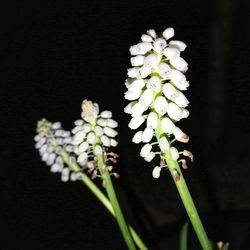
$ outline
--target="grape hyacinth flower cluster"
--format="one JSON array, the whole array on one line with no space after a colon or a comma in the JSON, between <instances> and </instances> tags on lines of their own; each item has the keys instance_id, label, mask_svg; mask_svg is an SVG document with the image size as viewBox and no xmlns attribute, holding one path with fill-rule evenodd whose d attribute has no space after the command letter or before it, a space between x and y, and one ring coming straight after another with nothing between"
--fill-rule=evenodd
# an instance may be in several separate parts
<instances>
[{"instance_id":1,"label":"grape hyacinth flower cluster","mask_svg":"<svg viewBox=\"0 0 250 250\"><path fill-rule=\"evenodd\" d=\"M186 150L179 152L176 148L172 146L174 140L185 143L189 142L189 136L182 131L175 123L189 116L189 112L186 108L189 102L183 93L188 88L189 84L184 74L188 68L187 62L180 56L181 52L185 50L186 46L184 42L177 40L171 40L175 33L173 28L168 28L158 37L153 29L147 31L147 34L143 34L139 43L130 47L131 61L132 68L128 68L128 78L125 83L127 90L124 97L131 102L125 107L124 111L132 116L132 118L129 123L129 127L134 130L145 124L145 128L135 133L132 141L135 143L145 143L141 150L140 155L148 162L152 161L156 154L161 154L167 151L171 153L173 160L177 161L180 154L194 159L192 153ZM167 166L161 157L160 166L155 167L152 174L154 178L159 178L161 169ZM154 152L153 146L158 144L161 152ZM183 168L187 167L185 159L179 160L182 164ZM155 135L156 142L151 143Z\"/></svg>"},{"instance_id":2,"label":"grape hyacinth flower cluster","mask_svg":"<svg viewBox=\"0 0 250 250\"><path fill-rule=\"evenodd\" d=\"M36 142L35 147L38 150L42 160L49 166L51 166L50 171L54 173L61 173L61 179L64 183L69 180L73 181L81 179L81 173L77 173L71 172L69 168L64 164L63 158L60 154L64 151L68 153L72 153L74 149L71 144L72 139L70 131L67 131L62 128L60 122L51 123L45 119L43 119L37 122L37 134L34 138L35 142ZM75 162L76 160L74 156L70 156L69 159L71 162Z\"/></svg>"},{"instance_id":3,"label":"grape hyacinth flower cluster","mask_svg":"<svg viewBox=\"0 0 250 250\"><path fill-rule=\"evenodd\" d=\"M72 130L73 136L71 144L76 147L75 148L74 152L77 156L77 161L82 168L87 168L89 173L92 173L92 178L96 177L98 172L97 165L97 156L104 155L107 161L109 160L115 162L118 155L112 152L108 152L109 147L116 147L118 143L114 138L118 134L115 128L119 125L116 121L112 119L112 112L106 110L99 113L99 107L97 103L93 103L92 101L84 100L82 104L82 111L81 115L82 119L79 119L74 122L75 126ZM118 177L117 172L112 174Z\"/></svg>"}]
</instances>

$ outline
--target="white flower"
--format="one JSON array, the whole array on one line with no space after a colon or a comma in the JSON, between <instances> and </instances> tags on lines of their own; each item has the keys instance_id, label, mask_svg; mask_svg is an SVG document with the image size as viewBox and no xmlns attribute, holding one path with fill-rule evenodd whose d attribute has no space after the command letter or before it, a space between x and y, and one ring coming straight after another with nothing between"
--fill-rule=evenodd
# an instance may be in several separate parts
<instances>
[{"instance_id":1,"label":"white flower","mask_svg":"<svg viewBox=\"0 0 250 250\"><path fill-rule=\"evenodd\" d=\"M154 46L154 50L158 52L162 52L160 51L165 48L167 45L167 41L166 43L165 39L161 38L156 38L158 39L155 39L153 46Z\"/></svg>"},{"instance_id":2,"label":"white flower","mask_svg":"<svg viewBox=\"0 0 250 250\"><path fill-rule=\"evenodd\" d=\"M141 78L146 78L151 73L151 69L145 66L142 66L142 67L138 69L138 77Z\"/></svg>"},{"instance_id":3,"label":"white flower","mask_svg":"<svg viewBox=\"0 0 250 250\"><path fill-rule=\"evenodd\" d=\"M147 142L151 141L151 140L153 136L154 131L153 130L153 129L148 127L143 131L142 136L142 142Z\"/></svg>"},{"instance_id":4,"label":"white flower","mask_svg":"<svg viewBox=\"0 0 250 250\"><path fill-rule=\"evenodd\" d=\"M94 132L90 132L87 136L87 141L89 144L93 144L95 142L96 138L96 136Z\"/></svg>"},{"instance_id":5,"label":"white flower","mask_svg":"<svg viewBox=\"0 0 250 250\"><path fill-rule=\"evenodd\" d=\"M164 132L168 134L172 134L175 128L175 126L173 122L167 117L164 117L161 121L161 127Z\"/></svg>"},{"instance_id":6,"label":"white flower","mask_svg":"<svg viewBox=\"0 0 250 250\"><path fill-rule=\"evenodd\" d=\"M172 27L168 27L170 28L165 29L162 34L165 39L167 40L171 38L175 35L175 32L173 28Z\"/></svg>"},{"instance_id":7,"label":"white flower","mask_svg":"<svg viewBox=\"0 0 250 250\"><path fill-rule=\"evenodd\" d=\"M154 38L156 37L156 33L154 29L151 29L147 31L148 35L149 35Z\"/></svg>"},{"instance_id":8,"label":"white flower","mask_svg":"<svg viewBox=\"0 0 250 250\"><path fill-rule=\"evenodd\" d=\"M169 42L169 46L172 47L178 48L180 51L184 51L186 48L187 47L185 43L181 41L177 40L172 40Z\"/></svg>"},{"instance_id":9,"label":"white flower","mask_svg":"<svg viewBox=\"0 0 250 250\"><path fill-rule=\"evenodd\" d=\"M167 112L170 118L176 120L174 121L179 121L182 117L182 110L179 106L172 102L171 101L168 105L168 107Z\"/></svg>"},{"instance_id":10,"label":"white flower","mask_svg":"<svg viewBox=\"0 0 250 250\"><path fill-rule=\"evenodd\" d=\"M145 57L141 55L136 55L138 56L133 57L130 59L132 67L133 66L139 66L143 65L144 61L144 59Z\"/></svg>"},{"instance_id":11,"label":"white flower","mask_svg":"<svg viewBox=\"0 0 250 250\"><path fill-rule=\"evenodd\" d=\"M159 141L159 145L162 152L163 151L164 152L169 150L170 146L168 141L166 137L161 137Z\"/></svg>"},{"instance_id":12,"label":"white flower","mask_svg":"<svg viewBox=\"0 0 250 250\"><path fill-rule=\"evenodd\" d=\"M148 81L146 85L147 89L156 91L157 90L159 89L161 85L161 81L159 77L155 76L151 77Z\"/></svg>"},{"instance_id":13,"label":"white flower","mask_svg":"<svg viewBox=\"0 0 250 250\"><path fill-rule=\"evenodd\" d=\"M135 93L139 92L140 94L142 89L145 85L145 81L142 79L137 79L135 80L127 86L128 90L131 92L137 92Z\"/></svg>"},{"instance_id":14,"label":"white flower","mask_svg":"<svg viewBox=\"0 0 250 250\"><path fill-rule=\"evenodd\" d=\"M127 73L128 77L133 78L135 78L139 76L139 71L138 73L139 68L137 67L133 67L135 68L131 68L127 70Z\"/></svg>"},{"instance_id":15,"label":"white flower","mask_svg":"<svg viewBox=\"0 0 250 250\"><path fill-rule=\"evenodd\" d=\"M159 178L160 177L161 167L157 166L153 169L152 174L153 178Z\"/></svg>"},{"instance_id":16,"label":"white flower","mask_svg":"<svg viewBox=\"0 0 250 250\"><path fill-rule=\"evenodd\" d=\"M154 102L154 106L156 111L159 115L163 115L167 112L168 104L167 100L162 96L158 96L155 100Z\"/></svg>"},{"instance_id":17,"label":"white flower","mask_svg":"<svg viewBox=\"0 0 250 250\"><path fill-rule=\"evenodd\" d=\"M180 50L176 49L178 48L171 47L167 47L169 48L165 48L163 51L164 56L168 59L170 59L175 58L180 56Z\"/></svg>"},{"instance_id":18,"label":"white flower","mask_svg":"<svg viewBox=\"0 0 250 250\"><path fill-rule=\"evenodd\" d=\"M83 142L79 145L78 151L79 149L79 153L85 152L89 147L89 146L88 142L85 141Z\"/></svg>"},{"instance_id":19,"label":"white flower","mask_svg":"<svg viewBox=\"0 0 250 250\"><path fill-rule=\"evenodd\" d=\"M103 153L102 148L100 145L95 145L94 150L94 155L98 155L97 156L102 154Z\"/></svg>"},{"instance_id":20,"label":"white flower","mask_svg":"<svg viewBox=\"0 0 250 250\"><path fill-rule=\"evenodd\" d=\"M63 168L62 172L61 179L63 182L67 182L69 179L69 174L70 172L68 168Z\"/></svg>"},{"instance_id":21,"label":"white flower","mask_svg":"<svg viewBox=\"0 0 250 250\"><path fill-rule=\"evenodd\" d=\"M140 131L136 132L136 133L133 138L132 141L137 144L141 142L142 142L142 137L143 131Z\"/></svg>"},{"instance_id":22,"label":"white flower","mask_svg":"<svg viewBox=\"0 0 250 250\"><path fill-rule=\"evenodd\" d=\"M139 99L139 102L146 106L148 106L152 103L154 95L154 91L149 89L146 89L143 93Z\"/></svg>"},{"instance_id":23,"label":"white flower","mask_svg":"<svg viewBox=\"0 0 250 250\"><path fill-rule=\"evenodd\" d=\"M104 135L102 136L100 137L102 138L100 138L104 146L109 147L111 145L111 141L110 138Z\"/></svg>"},{"instance_id":24,"label":"white flower","mask_svg":"<svg viewBox=\"0 0 250 250\"><path fill-rule=\"evenodd\" d=\"M177 149L175 147L171 147L170 150L170 154L171 152L172 159L176 161L179 157L179 153Z\"/></svg>"},{"instance_id":25,"label":"white flower","mask_svg":"<svg viewBox=\"0 0 250 250\"><path fill-rule=\"evenodd\" d=\"M115 120L111 119L107 119L107 126L112 128L116 128L118 125L118 124Z\"/></svg>"},{"instance_id":26,"label":"white flower","mask_svg":"<svg viewBox=\"0 0 250 250\"><path fill-rule=\"evenodd\" d=\"M146 120L141 116L136 116L138 117L133 117L130 121L128 126L130 127L128 128L134 129L132 130L136 129L141 126L141 124Z\"/></svg>"},{"instance_id":27,"label":"white flower","mask_svg":"<svg viewBox=\"0 0 250 250\"><path fill-rule=\"evenodd\" d=\"M150 54L144 58L144 66L148 68L152 68L156 66L158 60L158 56L155 54Z\"/></svg>"},{"instance_id":28,"label":"white flower","mask_svg":"<svg viewBox=\"0 0 250 250\"><path fill-rule=\"evenodd\" d=\"M131 113L132 117L138 116L142 115L144 111L146 111L148 107L143 104L139 102L138 102L134 104L131 109Z\"/></svg>"},{"instance_id":29,"label":"white flower","mask_svg":"<svg viewBox=\"0 0 250 250\"><path fill-rule=\"evenodd\" d=\"M177 141L183 142L185 143L189 141L189 136L184 133L177 127L176 126L173 132L174 135Z\"/></svg>"},{"instance_id":30,"label":"white flower","mask_svg":"<svg viewBox=\"0 0 250 250\"><path fill-rule=\"evenodd\" d=\"M100 114L100 117L107 119L107 118L111 118L112 116L112 112L110 111L104 110L106 111L102 111Z\"/></svg>"},{"instance_id":31,"label":"white flower","mask_svg":"<svg viewBox=\"0 0 250 250\"><path fill-rule=\"evenodd\" d=\"M150 162L152 161L155 156L155 153L153 152L149 152L144 158L145 161Z\"/></svg>"},{"instance_id":32,"label":"white flower","mask_svg":"<svg viewBox=\"0 0 250 250\"><path fill-rule=\"evenodd\" d=\"M147 119L147 127L154 129L156 129L158 122L158 117L156 113L154 112L150 112Z\"/></svg>"},{"instance_id":33,"label":"white flower","mask_svg":"<svg viewBox=\"0 0 250 250\"><path fill-rule=\"evenodd\" d=\"M144 34L141 36L141 40L144 42L152 42L153 40L151 36Z\"/></svg>"},{"instance_id":34,"label":"white flower","mask_svg":"<svg viewBox=\"0 0 250 250\"><path fill-rule=\"evenodd\" d=\"M183 72L186 72L188 68L188 64L187 63L183 58L179 57L174 57L170 59L170 61L171 65L175 67L178 71L179 70Z\"/></svg>"},{"instance_id":35,"label":"white flower","mask_svg":"<svg viewBox=\"0 0 250 250\"><path fill-rule=\"evenodd\" d=\"M114 137L118 134L117 131L114 130L114 129L107 127L104 128L104 132L107 136L112 137Z\"/></svg>"},{"instance_id":36,"label":"white flower","mask_svg":"<svg viewBox=\"0 0 250 250\"><path fill-rule=\"evenodd\" d=\"M147 143L148 144L145 144L142 148L140 152L140 156L143 157L144 157L151 151L152 147L151 145Z\"/></svg>"},{"instance_id":37,"label":"white flower","mask_svg":"<svg viewBox=\"0 0 250 250\"><path fill-rule=\"evenodd\" d=\"M167 79L168 76L170 71L171 71L171 69L169 65L165 63L161 63L158 68L160 76L164 79Z\"/></svg>"}]
</instances>

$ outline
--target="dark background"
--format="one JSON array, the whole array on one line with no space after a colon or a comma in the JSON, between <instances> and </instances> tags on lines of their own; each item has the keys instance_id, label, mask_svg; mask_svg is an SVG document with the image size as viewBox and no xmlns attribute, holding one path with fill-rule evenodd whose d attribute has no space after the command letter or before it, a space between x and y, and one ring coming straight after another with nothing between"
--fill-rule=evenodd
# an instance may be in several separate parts
<instances>
[{"instance_id":1,"label":"dark background","mask_svg":"<svg viewBox=\"0 0 250 250\"><path fill-rule=\"evenodd\" d=\"M116 168L122 177L115 183L126 218L137 230L151 249L177 249L178 234L181 226L187 219L173 182L166 171L157 181L150 176L155 163L146 163L139 156L140 147L131 143L132 133L127 126L130 117L122 112L126 102L123 97L125 89L126 70L129 66L129 46L138 42L142 33L151 28L155 28L158 34L167 27L174 26L177 38L189 44L183 56L189 63L187 77L191 83L187 95L190 101L190 118L182 122L182 128L192 137L187 147L195 156L195 161L185 172L187 181L210 238L215 241L223 240L231 242L231 249L248 249L247 244L250 216L249 160L250 136L250 101L249 68L250 64L249 5L248 1L239 0L203 1L198 0L188 1L130 1L101 1L94 0L77 2L34 1L30 4L18 1L1 8L4 12L1 31L1 116L1 211L1 250L38 249L108 249L126 249L116 223L85 186L80 183L61 183L59 175L50 174L48 167L42 163L33 145L33 139L37 120L44 117L52 121L61 121L66 129L72 129L74 119L80 118L80 106L83 99L87 98L99 103L101 109L113 110L114 117L119 123L119 146L116 151L121 155ZM190 249L200 249L196 239L190 229Z\"/></svg>"}]
</instances>

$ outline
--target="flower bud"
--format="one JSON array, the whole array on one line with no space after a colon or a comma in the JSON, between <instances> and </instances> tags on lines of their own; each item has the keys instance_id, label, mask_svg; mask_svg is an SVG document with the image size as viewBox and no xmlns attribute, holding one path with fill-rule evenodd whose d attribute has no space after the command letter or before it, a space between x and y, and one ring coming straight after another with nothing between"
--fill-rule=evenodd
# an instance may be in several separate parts
<instances>
[{"instance_id":1,"label":"flower bud","mask_svg":"<svg viewBox=\"0 0 250 250\"><path fill-rule=\"evenodd\" d=\"M175 32L173 28L172 27L168 27L170 28L165 29L162 34L165 39L167 40L171 38L175 35Z\"/></svg>"},{"instance_id":2,"label":"flower bud","mask_svg":"<svg viewBox=\"0 0 250 250\"><path fill-rule=\"evenodd\" d=\"M174 133L173 132L175 128L175 125L174 124L168 117L164 117L161 121L161 127L164 132L168 134Z\"/></svg>"},{"instance_id":3,"label":"flower bud","mask_svg":"<svg viewBox=\"0 0 250 250\"><path fill-rule=\"evenodd\" d=\"M151 29L147 31L147 34L151 36L153 38L157 37L156 36L156 33L154 29Z\"/></svg>"},{"instance_id":4,"label":"flower bud","mask_svg":"<svg viewBox=\"0 0 250 250\"><path fill-rule=\"evenodd\" d=\"M164 49L163 52L164 56L168 59L171 60L169 59L175 58L180 56L180 51L176 48L170 47L168 47Z\"/></svg>"},{"instance_id":5,"label":"flower bud","mask_svg":"<svg viewBox=\"0 0 250 250\"><path fill-rule=\"evenodd\" d=\"M153 129L148 127L143 131L142 138L142 142L148 142L152 140L153 134Z\"/></svg>"},{"instance_id":6,"label":"flower bud","mask_svg":"<svg viewBox=\"0 0 250 250\"><path fill-rule=\"evenodd\" d=\"M167 42L162 38L157 38L156 40L155 38L154 45L154 49L158 52L159 52L167 46Z\"/></svg>"},{"instance_id":7,"label":"flower bud","mask_svg":"<svg viewBox=\"0 0 250 250\"><path fill-rule=\"evenodd\" d=\"M188 68L188 64L187 63L183 58L179 57L177 57L170 59L170 61L171 65L177 69L178 70L183 71L181 72L186 72Z\"/></svg>"},{"instance_id":8,"label":"flower bud","mask_svg":"<svg viewBox=\"0 0 250 250\"><path fill-rule=\"evenodd\" d=\"M168 74L168 76L167 76L176 87L181 90L186 90L189 85L188 81L186 79L185 75L181 72L177 70L171 70Z\"/></svg>"},{"instance_id":9,"label":"flower bud","mask_svg":"<svg viewBox=\"0 0 250 250\"><path fill-rule=\"evenodd\" d=\"M104 132L102 127L101 127L97 125L96 127L95 125L95 132L97 136L102 136Z\"/></svg>"},{"instance_id":10,"label":"flower bud","mask_svg":"<svg viewBox=\"0 0 250 250\"><path fill-rule=\"evenodd\" d=\"M165 63L161 63L158 68L160 76L164 79L167 79L168 77L168 75L171 70L170 66L169 65Z\"/></svg>"},{"instance_id":11,"label":"flower bud","mask_svg":"<svg viewBox=\"0 0 250 250\"><path fill-rule=\"evenodd\" d=\"M107 127L104 128L104 133L110 137L114 137L118 134L117 131L114 130L114 129Z\"/></svg>"},{"instance_id":12,"label":"flower bud","mask_svg":"<svg viewBox=\"0 0 250 250\"><path fill-rule=\"evenodd\" d=\"M115 139L111 138L110 140L110 144L112 147L116 147L118 144L118 143Z\"/></svg>"},{"instance_id":13,"label":"flower bud","mask_svg":"<svg viewBox=\"0 0 250 250\"><path fill-rule=\"evenodd\" d=\"M158 117L156 113L154 112L150 112L147 119L147 127L154 129L157 127L158 121Z\"/></svg>"},{"instance_id":14,"label":"flower bud","mask_svg":"<svg viewBox=\"0 0 250 250\"><path fill-rule=\"evenodd\" d=\"M169 43L169 45L170 47L174 47L180 50L180 51L184 51L186 48L187 47L185 43L181 41L177 40L171 40Z\"/></svg>"},{"instance_id":15,"label":"flower bud","mask_svg":"<svg viewBox=\"0 0 250 250\"><path fill-rule=\"evenodd\" d=\"M127 73L128 77L133 78L135 78L139 76L138 72L138 68L136 67L132 68L129 68L127 71Z\"/></svg>"},{"instance_id":16,"label":"flower bud","mask_svg":"<svg viewBox=\"0 0 250 250\"><path fill-rule=\"evenodd\" d=\"M133 130L136 129L141 126L141 124L146 120L141 116L136 116L138 117L133 117L130 121L128 127L129 125L129 128Z\"/></svg>"},{"instance_id":17,"label":"flower bud","mask_svg":"<svg viewBox=\"0 0 250 250\"><path fill-rule=\"evenodd\" d=\"M131 114L132 110L132 107L138 102L134 101L132 102L131 102L124 108L124 112L128 114Z\"/></svg>"},{"instance_id":18,"label":"flower bud","mask_svg":"<svg viewBox=\"0 0 250 250\"><path fill-rule=\"evenodd\" d=\"M85 152L84 152L80 154L77 159L77 162L83 165L85 164L83 163L86 163L88 158L88 154Z\"/></svg>"},{"instance_id":19,"label":"flower bud","mask_svg":"<svg viewBox=\"0 0 250 250\"><path fill-rule=\"evenodd\" d=\"M136 55L138 56L133 57L130 59L132 67L133 66L139 66L143 65L144 61L144 56L140 55Z\"/></svg>"},{"instance_id":20,"label":"flower bud","mask_svg":"<svg viewBox=\"0 0 250 250\"><path fill-rule=\"evenodd\" d=\"M69 174L70 172L68 168L63 168L62 172L61 179L63 182L67 182L69 179Z\"/></svg>"},{"instance_id":21,"label":"flower bud","mask_svg":"<svg viewBox=\"0 0 250 250\"><path fill-rule=\"evenodd\" d=\"M141 78L146 78L151 73L151 69L147 67L143 66L142 67L138 69L138 77Z\"/></svg>"},{"instance_id":22,"label":"flower bud","mask_svg":"<svg viewBox=\"0 0 250 250\"><path fill-rule=\"evenodd\" d=\"M168 151L170 146L168 141L166 137L161 137L159 141L159 145L162 152Z\"/></svg>"},{"instance_id":23,"label":"flower bud","mask_svg":"<svg viewBox=\"0 0 250 250\"><path fill-rule=\"evenodd\" d=\"M150 162L152 161L155 156L155 153L153 152L149 152L144 158L145 161Z\"/></svg>"},{"instance_id":24,"label":"flower bud","mask_svg":"<svg viewBox=\"0 0 250 250\"><path fill-rule=\"evenodd\" d=\"M111 141L107 136L103 135L102 137L101 135L101 139L100 137L101 141L105 147L110 147L111 143Z\"/></svg>"},{"instance_id":25,"label":"flower bud","mask_svg":"<svg viewBox=\"0 0 250 250\"><path fill-rule=\"evenodd\" d=\"M174 135L177 141L183 142L186 143L189 141L189 136L181 131L178 127L175 127L174 131L173 132Z\"/></svg>"},{"instance_id":26,"label":"flower bud","mask_svg":"<svg viewBox=\"0 0 250 250\"><path fill-rule=\"evenodd\" d=\"M154 91L159 89L161 85L161 81L159 77L155 76L151 77L148 81L146 86L148 88L146 89L154 90Z\"/></svg>"},{"instance_id":27,"label":"flower bud","mask_svg":"<svg viewBox=\"0 0 250 250\"><path fill-rule=\"evenodd\" d=\"M158 61L158 56L155 54L150 54L144 58L144 66L148 68L154 68L156 65Z\"/></svg>"},{"instance_id":28,"label":"flower bud","mask_svg":"<svg viewBox=\"0 0 250 250\"><path fill-rule=\"evenodd\" d=\"M142 79L137 79L133 81L131 81L133 82L129 84L128 87L127 87L130 92L134 92L138 93L139 92L140 94L142 89L145 85L145 81Z\"/></svg>"},{"instance_id":29,"label":"flower bud","mask_svg":"<svg viewBox=\"0 0 250 250\"><path fill-rule=\"evenodd\" d=\"M118 126L118 124L115 120L111 119L107 119L107 126L113 128L119 127Z\"/></svg>"},{"instance_id":30,"label":"flower bud","mask_svg":"<svg viewBox=\"0 0 250 250\"><path fill-rule=\"evenodd\" d=\"M86 151L89 147L89 146L88 142L85 141L81 143L78 149L78 152L81 153Z\"/></svg>"},{"instance_id":31,"label":"flower bud","mask_svg":"<svg viewBox=\"0 0 250 250\"><path fill-rule=\"evenodd\" d=\"M89 123L85 123L82 127L83 131L86 133L90 132L91 130L91 125Z\"/></svg>"},{"instance_id":32,"label":"flower bud","mask_svg":"<svg viewBox=\"0 0 250 250\"><path fill-rule=\"evenodd\" d=\"M141 36L141 40L144 42L152 42L153 40L151 36L144 34Z\"/></svg>"},{"instance_id":33,"label":"flower bud","mask_svg":"<svg viewBox=\"0 0 250 250\"><path fill-rule=\"evenodd\" d=\"M172 102L168 104L168 107L167 112L170 118L176 120L174 121L179 121L182 117L182 109L174 103L173 104Z\"/></svg>"},{"instance_id":34,"label":"flower bud","mask_svg":"<svg viewBox=\"0 0 250 250\"><path fill-rule=\"evenodd\" d=\"M154 102L154 106L155 110L159 115L163 115L167 112L168 104L167 100L162 96L158 96L155 100Z\"/></svg>"},{"instance_id":35,"label":"flower bud","mask_svg":"<svg viewBox=\"0 0 250 250\"><path fill-rule=\"evenodd\" d=\"M154 95L154 91L152 90L146 89L143 93L139 99L139 102L146 106L148 106L152 103Z\"/></svg>"},{"instance_id":36,"label":"flower bud","mask_svg":"<svg viewBox=\"0 0 250 250\"><path fill-rule=\"evenodd\" d=\"M171 155L173 160L175 161L179 158L179 154L178 150L174 147L171 147L170 150Z\"/></svg>"},{"instance_id":37,"label":"flower bud","mask_svg":"<svg viewBox=\"0 0 250 250\"><path fill-rule=\"evenodd\" d=\"M152 174L153 178L159 178L160 177L161 167L157 166L153 169Z\"/></svg>"},{"instance_id":38,"label":"flower bud","mask_svg":"<svg viewBox=\"0 0 250 250\"><path fill-rule=\"evenodd\" d=\"M135 132L137 133L133 136L132 141L137 144L141 142L142 142L142 137L143 131L137 131L139 132Z\"/></svg>"},{"instance_id":39,"label":"flower bud","mask_svg":"<svg viewBox=\"0 0 250 250\"><path fill-rule=\"evenodd\" d=\"M147 106L146 106L143 104L139 102L138 102L134 104L131 109L131 113L132 117L139 116L143 114L143 112L147 110Z\"/></svg>"},{"instance_id":40,"label":"flower bud","mask_svg":"<svg viewBox=\"0 0 250 250\"><path fill-rule=\"evenodd\" d=\"M151 145L147 143L148 144L145 144L142 148L140 152L140 156L143 157L144 157L151 151L152 147Z\"/></svg>"},{"instance_id":41,"label":"flower bud","mask_svg":"<svg viewBox=\"0 0 250 250\"><path fill-rule=\"evenodd\" d=\"M95 142L96 138L96 136L94 132L90 132L87 136L87 141L89 144L93 144Z\"/></svg>"},{"instance_id":42,"label":"flower bud","mask_svg":"<svg viewBox=\"0 0 250 250\"><path fill-rule=\"evenodd\" d=\"M96 155L97 156L102 154L102 147L99 145L95 145L94 150L94 155Z\"/></svg>"},{"instance_id":43,"label":"flower bud","mask_svg":"<svg viewBox=\"0 0 250 250\"><path fill-rule=\"evenodd\" d=\"M112 112L107 110L104 110L106 111L102 111L100 114L100 117L103 118L111 118L112 116Z\"/></svg>"}]
</instances>

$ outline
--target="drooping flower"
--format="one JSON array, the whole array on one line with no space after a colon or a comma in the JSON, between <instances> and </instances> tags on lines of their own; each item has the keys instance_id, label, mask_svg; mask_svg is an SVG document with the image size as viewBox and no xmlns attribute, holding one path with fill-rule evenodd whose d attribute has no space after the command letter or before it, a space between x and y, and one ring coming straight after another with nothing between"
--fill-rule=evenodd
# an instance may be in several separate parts
<instances>
[{"instance_id":1,"label":"drooping flower","mask_svg":"<svg viewBox=\"0 0 250 250\"><path fill-rule=\"evenodd\" d=\"M50 167L51 172L56 173L61 173L61 180L65 182L69 180L69 179L73 181L81 179L81 173L77 173L71 172L69 168L65 165L63 159L61 155L62 151L64 151L70 154L74 151L74 147L71 144L72 139L70 131L67 131L62 128L60 122L51 123L45 119L41 119L37 124L37 134L34 138L35 142L36 142L35 147L38 150L42 160ZM74 156L70 156L69 159L71 162L75 162L76 160Z\"/></svg>"},{"instance_id":2,"label":"drooping flower","mask_svg":"<svg viewBox=\"0 0 250 250\"><path fill-rule=\"evenodd\" d=\"M188 151L180 152L173 146L171 141L188 142L189 138L176 124L180 120L188 117L189 113L186 108L189 102L183 93L188 87L189 83L185 76L188 66L187 62L181 57L181 52L186 49L186 44L178 40L171 40L175 34L174 28L168 28L158 37L153 29L147 31L147 34L143 34L139 43L130 47L131 59L132 68L128 68L128 78L125 83L127 90L124 97L131 102L125 107L124 111L132 116L128 126L134 130L143 127L140 131L136 132L132 140L135 143L146 143L142 148L140 155L147 161L151 161L155 155L153 144L156 145L154 139L158 140L158 145L160 149L160 155L165 152L170 152L174 160L178 160L179 154L186 156ZM153 174L155 178L159 178L161 166L155 168ZM163 131L164 137L161 132L161 138L156 137L157 132Z\"/></svg>"}]
</instances>

